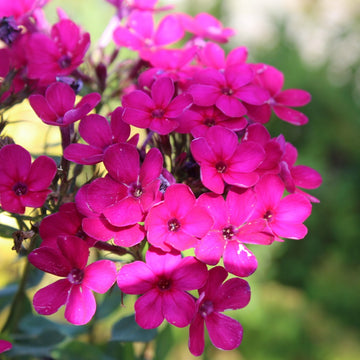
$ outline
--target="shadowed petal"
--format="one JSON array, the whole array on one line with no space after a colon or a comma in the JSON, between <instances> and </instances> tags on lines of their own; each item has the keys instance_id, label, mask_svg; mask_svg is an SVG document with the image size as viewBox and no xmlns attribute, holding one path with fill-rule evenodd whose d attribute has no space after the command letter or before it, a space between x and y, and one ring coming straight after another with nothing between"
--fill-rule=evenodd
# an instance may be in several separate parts
<instances>
[{"instance_id":1,"label":"shadowed petal","mask_svg":"<svg viewBox=\"0 0 360 360\"><path fill-rule=\"evenodd\" d=\"M158 327L164 320L164 316L162 311L162 307L163 301L161 295L157 289L152 289L138 299L135 304L135 317L136 321L142 328L146 329L150 329Z\"/></svg>"}]
</instances>

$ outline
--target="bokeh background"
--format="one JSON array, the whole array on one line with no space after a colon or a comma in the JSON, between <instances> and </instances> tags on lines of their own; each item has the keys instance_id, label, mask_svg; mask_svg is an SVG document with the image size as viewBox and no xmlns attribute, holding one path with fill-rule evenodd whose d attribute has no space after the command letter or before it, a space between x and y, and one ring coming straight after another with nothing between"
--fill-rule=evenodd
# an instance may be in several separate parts
<instances>
[{"instance_id":1,"label":"bokeh background","mask_svg":"<svg viewBox=\"0 0 360 360\"><path fill-rule=\"evenodd\" d=\"M285 88L303 88L312 94L312 102L303 109L311 121L303 127L295 127L274 118L267 126L274 137L281 133L299 149L298 163L313 167L323 174L323 185L312 193L322 201L313 205L313 213L306 223L310 232L304 240L273 244L269 247L251 247L259 259L259 268L249 279L252 290L252 299L248 307L230 314L241 322L244 328L244 339L239 349L224 353L208 345L202 359L217 360L356 360L360 359L360 131L360 1L356 0L191 0L167 1L161 3L176 5L178 10L194 15L200 12L209 12L237 30L237 34L226 46L227 50L242 45L249 47L250 61L269 63L285 73ZM50 22L56 22L56 7L61 6L73 20L81 24L91 34L94 44L113 13L113 8L102 0L52 0L46 9ZM162 359L193 359L187 349L187 329L174 329L162 339L166 344ZM1 243L0 267L3 272L9 258L5 253L8 243ZM25 140L32 140L28 132L23 130L19 135ZM34 130L37 136L44 130ZM26 110L19 118L26 118Z\"/></svg>"}]
</instances>

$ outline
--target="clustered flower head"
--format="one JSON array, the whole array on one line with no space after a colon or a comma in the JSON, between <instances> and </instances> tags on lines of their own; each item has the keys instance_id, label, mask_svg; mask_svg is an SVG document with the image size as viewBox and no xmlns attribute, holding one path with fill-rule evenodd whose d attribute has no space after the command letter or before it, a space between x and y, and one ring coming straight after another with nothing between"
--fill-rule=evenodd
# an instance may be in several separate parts
<instances>
[{"instance_id":1,"label":"clustered flower head","mask_svg":"<svg viewBox=\"0 0 360 360\"><path fill-rule=\"evenodd\" d=\"M0 149L0 201L2 210L22 215L27 207L41 208L39 232L42 242L27 257L36 268L61 278L37 291L33 300L35 310L41 315L51 315L65 305L65 317L71 324L80 325L90 322L96 310L94 292L105 293L113 286L118 286L123 293L139 296L134 305L136 322L145 329L157 328L165 321L177 327L189 327L189 350L198 357L204 350L204 331L206 326L211 341L218 349L229 350L239 347L244 331L239 322L222 313L227 310L243 309L250 302L250 286L246 279L257 270L256 245L268 245L286 239L303 239L308 232L304 222L312 212L312 203L320 201L304 190L317 188L322 182L319 172L307 166L297 164L297 149L282 136L272 137L264 125L273 117L298 126L308 123L307 116L296 109L310 102L310 93L299 89L284 89L284 75L273 66L248 62L248 50L242 46L225 53L219 44L226 43L234 31L209 14L203 13L193 16L173 12L156 21L155 15L170 7L157 8L157 1L107 1L116 8L116 13L104 33L95 57L88 51L91 36L59 9L59 22L53 25L47 23L41 9L45 1L26 2L15 0L0 6L2 48L0 60L0 97L5 107L12 105L14 98L28 98L33 111L45 124L60 127L63 153L59 163L46 156L39 156L31 163L31 154L19 145L7 144ZM96 249L113 253L113 257L92 262L91 252ZM138 55L125 59L118 56L124 47ZM79 176L88 164L95 171L91 175ZM112 54L107 54L102 47L111 43L116 46ZM84 71L80 64L86 61L89 65ZM18 31L20 25L26 30Z\"/></svg>"}]
</instances>

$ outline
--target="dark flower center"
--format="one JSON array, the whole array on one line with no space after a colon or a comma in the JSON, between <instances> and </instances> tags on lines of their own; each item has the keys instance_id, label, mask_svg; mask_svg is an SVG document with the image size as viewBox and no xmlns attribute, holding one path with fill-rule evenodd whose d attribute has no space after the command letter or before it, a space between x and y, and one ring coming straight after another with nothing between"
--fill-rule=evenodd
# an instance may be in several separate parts
<instances>
[{"instance_id":1,"label":"dark flower center","mask_svg":"<svg viewBox=\"0 0 360 360\"><path fill-rule=\"evenodd\" d=\"M140 184L132 183L134 184L131 184L129 191L132 196L136 198L140 198L143 193L143 190Z\"/></svg>"},{"instance_id":2,"label":"dark flower center","mask_svg":"<svg viewBox=\"0 0 360 360\"><path fill-rule=\"evenodd\" d=\"M179 221L175 218L168 220L168 230L172 232L175 232L179 230L180 226L181 226Z\"/></svg>"},{"instance_id":3,"label":"dark flower center","mask_svg":"<svg viewBox=\"0 0 360 360\"><path fill-rule=\"evenodd\" d=\"M233 94L233 90L227 87L222 89L222 93L225 95L228 95L229 96Z\"/></svg>"},{"instance_id":4,"label":"dark flower center","mask_svg":"<svg viewBox=\"0 0 360 360\"><path fill-rule=\"evenodd\" d=\"M273 221L273 215L274 215L272 211L270 210L266 211L266 212L263 217L266 221L271 222Z\"/></svg>"},{"instance_id":5,"label":"dark flower center","mask_svg":"<svg viewBox=\"0 0 360 360\"><path fill-rule=\"evenodd\" d=\"M3 17L0 21L0 39L4 42L9 46L10 45L14 42L21 32L21 30L17 25L15 20L13 16L9 16L11 17Z\"/></svg>"},{"instance_id":6,"label":"dark flower center","mask_svg":"<svg viewBox=\"0 0 360 360\"><path fill-rule=\"evenodd\" d=\"M229 240L231 240L234 236L235 234L234 227L231 225L228 226L222 229L222 234L224 238L224 239Z\"/></svg>"},{"instance_id":7,"label":"dark flower center","mask_svg":"<svg viewBox=\"0 0 360 360\"><path fill-rule=\"evenodd\" d=\"M14 185L12 189L15 193L17 196L21 196L26 194L28 189L27 188L26 184L22 183L19 182Z\"/></svg>"},{"instance_id":8,"label":"dark flower center","mask_svg":"<svg viewBox=\"0 0 360 360\"><path fill-rule=\"evenodd\" d=\"M156 109L152 111L152 117L155 118L162 118L164 115L164 110L160 109Z\"/></svg>"},{"instance_id":9,"label":"dark flower center","mask_svg":"<svg viewBox=\"0 0 360 360\"><path fill-rule=\"evenodd\" d=\"M59 58L58 63L60 67L60 68L64 69L68 68L71 64L71 60L70 56L66 55L63 55Z\"/></svg>"},{"instance_id":10,"label":"dark flower center","mask_svg":"<svg viewBox=\"0 0 360 360\"><path fill-rule=\"evenodd\" d=\"M158 285L157 283L158 288L162 291L168 290L171 286L171 282L170 280L165 278L161 278L160 280L159 278Z\"/></svg>"},{"instance_id":11,"label":"dark flower center","mask_svg":"<svg viewBox=\"0 0 360 360\"><path fill-rule=\"evenodd\" d=\"M68 274L67 278L69 281L71 283L75 285L81 284L83 280L84 276L84 271L80 269L74 268L76 269L72 269L70 273Z\"/></svg>"},{"instance_id":12,"label":"dark flower center","mask_svg":"<svg viewBox=\"0 0 360 360\"><path fill-rule=\"evenodd\" d=\"M200 305L199 310L200 315L204 318L213 312L214 310L213 302L209 300L206 300Z\"/></svg>"},{"instance_id":13,"label":"dark flower center","mask_svg":"<svg viewBox=\"0 0 360 360\"><path fill-rule=\"evenodd\" d=\"M212 118L207 118L204 120L204 124L209 127L211 127L215 125L216 123L214 119Z\"/></svg>"},{"instance_id":14,"label":"dark flower center","mask_svg":"<svg viewBox=\"0 0 360 360\"><path fill-rule=\"evenodd\" d=\"M224 173L227 169L227 165L222 161L218 161L220 162L216 163L215 167L218 173Z\"/></svg>"}]
</instances>

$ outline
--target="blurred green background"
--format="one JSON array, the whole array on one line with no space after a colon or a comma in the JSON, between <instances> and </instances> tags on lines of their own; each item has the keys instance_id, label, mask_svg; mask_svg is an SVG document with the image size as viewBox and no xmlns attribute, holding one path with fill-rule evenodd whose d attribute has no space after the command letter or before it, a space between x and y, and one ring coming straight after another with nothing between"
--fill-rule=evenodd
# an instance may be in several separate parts
<instances>
[{"instance_id":1,"label":"blurred green background","mask_svg":"<svg viewBox=\"0 0 360 360\"><path fill-rule=\"evenodd\" d=\"M225 26L237 27L238 35L226 46L227 50L240 45L249 47L250 61L269 63L285 73L285 88L303 88L312 94L312 102L303 109L310 120L304 127L294 127L275 118L268 127L274 137L281 133L299 149L298 163L313 167L323 174L323 185L312 193L321 200L320 204L314 204L312 216L306 222L310 232L304 240L273 244L269 247L251 247L259 259L259 268L249 279L252 290L252 299L248 307L232 313L244 326L244 339L239 349L224 353L208 345L202 359L219 360L223 359L266 360L360 360L360 196L359 192L360 176L360 1L292 0L266 0L169 1L162 4L177 4L179 10L194 14L205 11L221 18ZM60 5L73 20L83 25L96 42L113 12L113 7L101 0L54 0L46 7L50 22L56 21L55 8ZM165 343L164 359L193 359L187 349L187 329L173 329L161 338Z\"/></svg>"}]
</instances>

